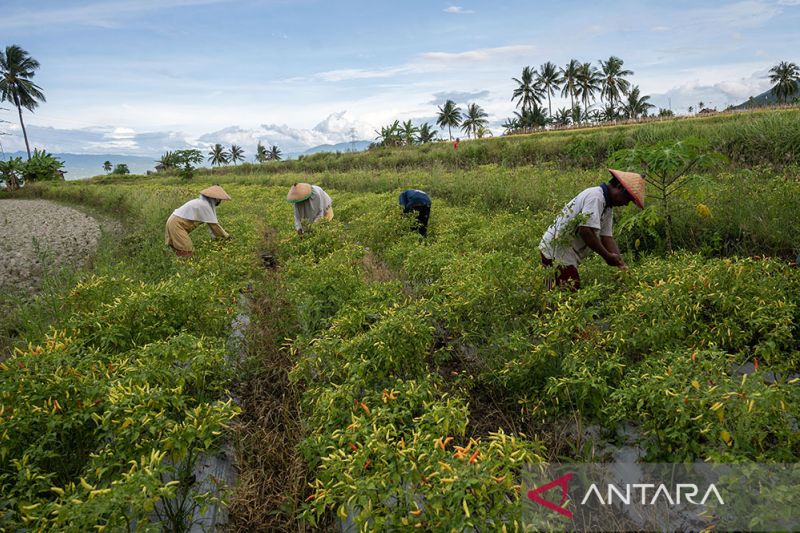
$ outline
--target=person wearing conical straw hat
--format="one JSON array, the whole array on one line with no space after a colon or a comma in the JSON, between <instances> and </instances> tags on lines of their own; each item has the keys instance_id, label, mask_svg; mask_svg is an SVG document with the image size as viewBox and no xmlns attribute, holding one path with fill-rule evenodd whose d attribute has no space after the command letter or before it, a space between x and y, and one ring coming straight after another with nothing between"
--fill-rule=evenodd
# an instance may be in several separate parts
<instances>
[{"instance_id":1,"label":"person wearing conical straw hat","mask_svg":"<svg viewBox=\"0 0 800 533\"><path fill-rule=\"evenodd\" d=\"M539 245L542 263L547 267L555 267L554 277L548 277L547 283L548 289L557 286L570 288L574 290L580 289L580 279L577 267L583 259L593 251L602 257L608 265L624 270L628 268L613 237L612 228L613 221L612 208L625 206L632 202L640 208L644 209L645 191L645 180L640 174L608 169L612 177L607 183L585 189L564 207L554 223L547 229Z\"/></svg>"},{"instance_id":2,"label":"person wearing conical straw hat","mask_svg":"<svg viewBox=\"0 0 800 533\"><path fill-rule=\"evenodd\" d=\"M331 221L333 217L332 199L321 187L304 183L294 183L291 187L287 195L287 201L293 204L294 208L294 226L298 233L303 234L303 221L313 223L322 218Z\"/></svg>"},{"instance_id":3,"label":"person wearing conical straw hat","mask_svg":"<svg viewBox=\"0 0 800 533\"><path fill-rule=\"evenodd\" d=\"M178 256L191 256L193 252L193 244L189 234L197 227L203 223L207 224L212 237L229 239L230 235L217 222L216 207L224 200L232 199L218 184L200 191L200 197L187 202L173 212L166 222L165 233L165 243L171 247Z\"/></svg>"}]
</instances>

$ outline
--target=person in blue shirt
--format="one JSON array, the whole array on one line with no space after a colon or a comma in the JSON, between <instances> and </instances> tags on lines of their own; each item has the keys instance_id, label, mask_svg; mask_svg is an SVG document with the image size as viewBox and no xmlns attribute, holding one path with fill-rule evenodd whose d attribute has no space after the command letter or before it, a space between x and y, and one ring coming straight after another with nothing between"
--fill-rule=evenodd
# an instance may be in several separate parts
<instances>
[{"instance_id":1,"label":"person in blue shirt","mask_svg":"<svg viewBox=\"0 0 800 533\"><path fill-rule=\"evenodd\" d=\"M399 196L399 203L405 213L410 213L415 210L417 214L417 223L413 229L419 232L423 237L427 237L427 228L430 215L431 199L425 192L414 189L409 189L402 192Z\"/></svg>"}]
</instances>

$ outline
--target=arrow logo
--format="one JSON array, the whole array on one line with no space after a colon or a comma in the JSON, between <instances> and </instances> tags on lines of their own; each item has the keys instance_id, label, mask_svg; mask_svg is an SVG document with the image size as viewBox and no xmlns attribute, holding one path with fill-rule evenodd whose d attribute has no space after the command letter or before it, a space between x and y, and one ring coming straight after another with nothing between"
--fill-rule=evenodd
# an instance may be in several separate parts
<instances>
[{"instance_id":1,"label":"arrow logo","mask_svg":"<svg viewBox=\"0 0 800 533\"><path fill-rule=\"evenodd\" d=\"M574 474L568 473L563 476L544 485L538 488L528 491L527 495L530 500L539 504L568 518L572 519L573 513L562 506L565 502L568 496L568 483ZM557 486L561 488L561 499L558 505L546 500L539 495Z\"/></svg>"}]
</instances>

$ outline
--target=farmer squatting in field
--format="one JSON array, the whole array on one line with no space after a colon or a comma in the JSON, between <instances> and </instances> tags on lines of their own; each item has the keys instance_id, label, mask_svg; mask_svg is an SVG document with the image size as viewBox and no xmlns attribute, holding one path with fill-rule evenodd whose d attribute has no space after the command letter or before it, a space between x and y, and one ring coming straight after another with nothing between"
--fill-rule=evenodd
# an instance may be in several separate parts
<instances>
[{"instance_id":1,"label":"farmer squatting in field","mask_svg":"<svg viewBox=\"0 0 800 533\"><path fill-rule=\"evenodd\" d=\"M304 219L312 223L323 217L329 221L333 219L332 199L321 187L304 183L294 183L287 194L287 201L294 204L294 226L298 233L303 234L303 228L302 223Z\"/></svg>"},{"instance_id":2,"label":"farmer squatting in field","mask_svg":"<svg viewBox=\"0 0 800 533\"><path fill-rule=\"evenodd\" d=\"M178 256L191 256L193 252L193 243L188 234L202 223L206 223L213 237L227 238L231 236L218 224L216 208L222 201L231 199L221 186L215 185L201 191L199 198L190 200L174 211L167 221L165 229L165 244L169 245Z\"/></svg>"},{"instance_id":3,"label":"farmer squatting in field","mask_svg":"<svg viewBox=\"0 0 800 533\"><path fill-rule=\"evenodd\" d=\"M609 169L612 179L607 183L585 189L565 206L556 220L546 231L539 245L542 263L548 267L555 266L555 278L548 278L547 285L549 289L555 286L567 286L575 290L580 289L580 279L577 266L591 251L598 253L610 265L627 271L627 266L622 258L612 233L613 216L611 208L628 205L632 200L641 210L644 206L645 192L645 181L640 174Z\"/></svg>"},{"instance_id":4,"label":"farmer squatting in field","mask_svg":"<svg viewBox=\"0 0 800 533\"><path fill-rule=\"evenodd\" d=\"M431 200L427 193L414 189L409 189L402 192L399 196L399 203L405 213L410 213L415 210L417 214L417 222L413 230L419 232L423 237L427 237L427 230L430 214Z\"/></svg>"}]
</instances>

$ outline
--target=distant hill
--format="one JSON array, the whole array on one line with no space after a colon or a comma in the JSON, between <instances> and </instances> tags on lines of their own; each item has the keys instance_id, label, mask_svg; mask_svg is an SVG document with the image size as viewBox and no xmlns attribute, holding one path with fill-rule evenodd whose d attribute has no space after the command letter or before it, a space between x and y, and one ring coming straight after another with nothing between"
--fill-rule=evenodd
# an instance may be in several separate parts
<instances>
[{"instance_id":1,"label":"distant hill","mask_svg":"<svg viewBox=\"0 0 800 533\"><path fill-rule=\"evenodd\" d=\"M132 174L144 174L149 170L153 171L157 157L104 154L84 154L54 153L53 155L65 162L66 180L75 180L105 174L103 163L108 160L114 165L122 163L127 164ZM18 157L27 158L26 152L5 153L3 158Z\"/></svg>"},{"instance_id":2,"label":"distant hill","mask_svg":"<svg viewBox=\"0 0 800 533\"><path fill-rule=\"evenodd\" d=\"M303 155L310 155L315 153L328 152L358 152L366 150L371 143L371 141L359 140L358 141L346 142L335 144L324 144L313 147L301 152L291 152L286 154L285 159L297 159L298 156Z\"/></svg>"},{"instance_id":3,"label":"distant hill","mask_svg":"<svg viewBox=\"0 0 800 533\"><path fill-rule=\"evenodd\" d=\"M778 99L772 92L771 88L766 91L736 106L731 107L734 109L746 109L774 105L778 104ZM800 97L800 88L794 94L787 97L786 102L792 102L793 98Z\"/></svg>"}]
</instances>

